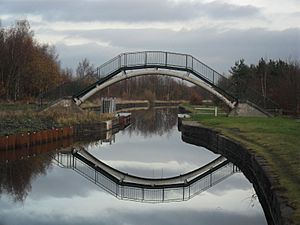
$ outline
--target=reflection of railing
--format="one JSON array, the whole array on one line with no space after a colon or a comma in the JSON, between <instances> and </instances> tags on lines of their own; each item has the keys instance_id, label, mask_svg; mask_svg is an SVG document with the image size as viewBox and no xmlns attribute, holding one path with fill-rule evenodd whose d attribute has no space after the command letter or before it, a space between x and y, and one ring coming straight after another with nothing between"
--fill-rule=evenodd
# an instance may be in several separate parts
<instances>
[{"instance_id":1,"label":"reflection of railing","mask_svg":"<svg viewBox=\"0 0 300 225\"><path fill-rule=\"evenodd\" d=\"M183 201L188 200L205 190L206 190L215 185L239 170L236 166L226 160L214 167L205 171L206 172L198 174L188 181L178 184L161 186L146 186L128 183L129 182L123 182L123 180L113 179L113 176L95 166L88 162L77 157L76 154L63 154L59 153L55 156L55 160L61 167L72 169L78 173L116 197L120 199L154 203L177 201Z\"/></svg>"}]
</instances>

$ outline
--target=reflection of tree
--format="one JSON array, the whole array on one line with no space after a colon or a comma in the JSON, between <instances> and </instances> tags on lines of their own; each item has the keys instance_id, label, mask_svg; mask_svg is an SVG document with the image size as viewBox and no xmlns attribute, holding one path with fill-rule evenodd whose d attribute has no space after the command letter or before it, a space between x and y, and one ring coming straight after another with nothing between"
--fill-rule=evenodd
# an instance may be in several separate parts
<instances>
[{"instance_id":1,"label":"reflection of tree","mask_svg":"<svg viewBox=\"0 0 300 225\"><path fill-rule=\"evenodd\" d=\"M256 193L252 193L254 194L251 194L251 196L246 198L246 199L243 200L248 201L249 201L249 207L253 207L252 208L257 204L258 204L258 197Z\"/></svg>"},{"instance_id":2,"label":"reflection of tree","mask_svg":"<svg viewBox=\"0 0 300 225\"><path fill-rule=\"evenodd\" d=\"M159 109L151 108L148 110L138 111L132 112L132 125L127 129L130 135L134 132L137 135L142 135L145 137L151 137L152 134L160 135L160 136L164 134L165 133L170 132L173 127L177 124L177 109L175 108L169 108Z\"/></svg>"},{"instance_id":3,"label":"reflection of tree","mask_svg":"<svg viewBox=\"0 0 300 225\"><path fill-rule=\"evenodd\" d=\"M40 156L38 157L32 157L27 159L19 160L7 163L0 163L0 195L3 193L7 193L13 197L14 201L24 201L28 194L31 190L31 183L33 179L42 174L46 174L46 172L50 165L52 160L51 157Z\"/></svg>"}]
</instances>

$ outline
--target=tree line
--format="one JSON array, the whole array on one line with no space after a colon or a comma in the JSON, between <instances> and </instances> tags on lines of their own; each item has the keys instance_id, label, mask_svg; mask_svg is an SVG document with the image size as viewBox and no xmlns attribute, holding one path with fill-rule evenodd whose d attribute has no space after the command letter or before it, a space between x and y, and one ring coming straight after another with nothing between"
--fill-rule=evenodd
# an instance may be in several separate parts
<instances>
[{"instance_id":1,"label":"tree line","mask_svg":"<svg viewBox=\"0 0 300 225\"><path fill-rule=\"evenodd\" d=\"M237 61L230 71L229 81L219 85L232 93L240 99L249 98L247 90L253 90L260 95L265 102L270 99L279 105L278 107L288 114L300 114L300 69L299 62L286 62L282 60L268 60L261 58L255 66L255 64L247 65L243 59ZM235 84L229 86L228 83Z\"/></svg>"},{"instance_id":2,"label":"tree line","mask_svg":"<svg viewBox=\"0 0 300 225\"><path fill-rule=\"evenodd\" d=\"M74 75L70 68L63 69L61 68L59 59L54 47L47 44L41 44L34 37L34 33L30 28L28 20L20 20L10 27L4 28L0 26L0 100L10 101L31 100L50 90L63 92L67 84L70 90L74 92L71 83L76 83L75 87L75 91L82 86L80 79L87 80L86 83L90 84L95 78L84 79L88 75L92 75L95 68L86 58L79 62ZM252 89L265 99L270 99L279 104L279 107L286 112L295 114L300 112L300 69L299 62L286 62L282 60L268 60L261 58L257 64L247 65L243 59L236 62L230 71L229 80L219 80L219 86L241 99L249 97L247 90ZM190 100L194 103L201 102L201 100L211 97L208 93L197 87L188 85L183 81L163 76L144 76L122 81L100 92L97 96L106 96L119 97L125 99L174 100ZM62 84L65 84L59 89L54 89Z\"/></svg>"},{"instance_id":3,"label":"tree line","mask_svg":"<svg viewBox=\"0 0 300 225\"><path fill-rule=\"evenodd\" d=\"M146 76L136 77L125 80L117 83L101 91L97 96L106 97L116 97L127 100L133 99L138 100L142 100L146 99L152 102L155 100L186 100L191 101L195 104L201 103L202 99L211 96L200 88L195 86L191 86L182 80L178 79L174 79L167 76L148 75Z\"/></svg>"},{"instance_id":4,"label":"tree line","mask_svg":"<svg viewBox=\"0 0 300 225\"><path fill-rule=\"evenodd\" d=\"M69 73L66 71L61 69L59 60L54 48L46 44L40 44L35 40L33 31L30 28L29 22L26 20L21 20L16 22L13 26L5 28L0 27L0 99L10 101L29 100L36 97L40 94L64 82L68 82L71 78Z\"/></svg>"}]
</instances>

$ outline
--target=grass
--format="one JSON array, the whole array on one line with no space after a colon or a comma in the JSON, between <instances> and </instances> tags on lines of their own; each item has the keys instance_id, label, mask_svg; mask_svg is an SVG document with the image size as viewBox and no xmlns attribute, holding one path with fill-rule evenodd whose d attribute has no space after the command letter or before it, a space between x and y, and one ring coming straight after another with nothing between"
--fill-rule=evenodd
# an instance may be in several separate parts
<instances>
[{"instance_id":1,"label":"grass","mask_svg":"<svg viewBox=\"0 0 300 225\"><path fill-rule=\"evenodd\" d=\"M101 114L91 111L85 111L87 112L80 113L76 113L70 114L66 116L60 115L55 116L55 121L59 124L65 126L71 126L77 124L88 123L92 123L99 122L107 120L112 119L114 115L112 114Z\"/></svg>"},{"instance_id":2,"label":"grass","mask_svg":"<svg viewBox=\"0 0 300 225\"><path fill-rule=\"evenodd\" d=\"M11 112L32 110L37 110L39 106L35 104L27 104L17 103L19 104L11 103L0 103L0 112L6 112L4 111L9 112L7 111Z\"/></svg>"},{"instance_id":3,"label":"grass","mask_svg":"<svg viewBox=\"0 0 300 225\"><path fill-rule=\"evenodd\" d=\"M215 106L210 104L196 105L191 105L188 103L182 103L184 104L179 104L182 106L193 114L209 114L214 115L215 111ZM218 106L217 109L217 113L221 115L225 115L227 114L225 110L222 108Z\"/></svg>"},{"instance_id":4,"label":"grass","mask_svg":"<svg viewBox=\"0 0 300 225\"><path fill-rule=\"evenodd\" d=\"M300 221L300 120L278 117L271 118L251 117L228 117L224 116L216 117L209 115L202 115L196 114L193 108L190 120L198 121L204 126L212 128L229 137L239 142L255 153L255 154L264 158L274 174L278 179L280 189L284 190L283 194L288 200L291 206L296 209L293 217L294 221Z\"/></svg>"},{"instance_id":5,"label":"grass","mask_svg":"<svg viewBox=\"0 0 300 225\"><path fill-rule=\"evenodd\" d=\"M2 136L19 133L31 132L60 127L72 126L77 124L86 123L98 122L110 119L114 116L111 114L99 114L95 112L84 111L83 113L73 113L51 112L40 113L35 109L39 109L37 107L18 104L13 105L11 104L0 104L0 136Z\"/></svg>"}]
</instances>

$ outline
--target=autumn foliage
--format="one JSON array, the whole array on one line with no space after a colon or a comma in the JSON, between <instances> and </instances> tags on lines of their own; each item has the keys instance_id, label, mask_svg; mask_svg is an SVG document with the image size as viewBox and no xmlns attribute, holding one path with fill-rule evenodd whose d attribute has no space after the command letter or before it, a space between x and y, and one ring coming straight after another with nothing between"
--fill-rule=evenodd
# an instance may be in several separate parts
<instances>
[{"instance_id":1,"label":"autumn foliage","mask_svg":"<svg viewBox=\"0 0 300 225\"><path fill-rule=\"evenodd\" d=\"M28 21L22 20L17 22L14 26L6 28L0 28L0 100L11 101L29 100L35 98L40 94L60 84L69 80L70 78L61 70L57 55L54 48L46 44L39 44L34 38L34 34L31 30Z\"/></svg>"}]
</instances>

